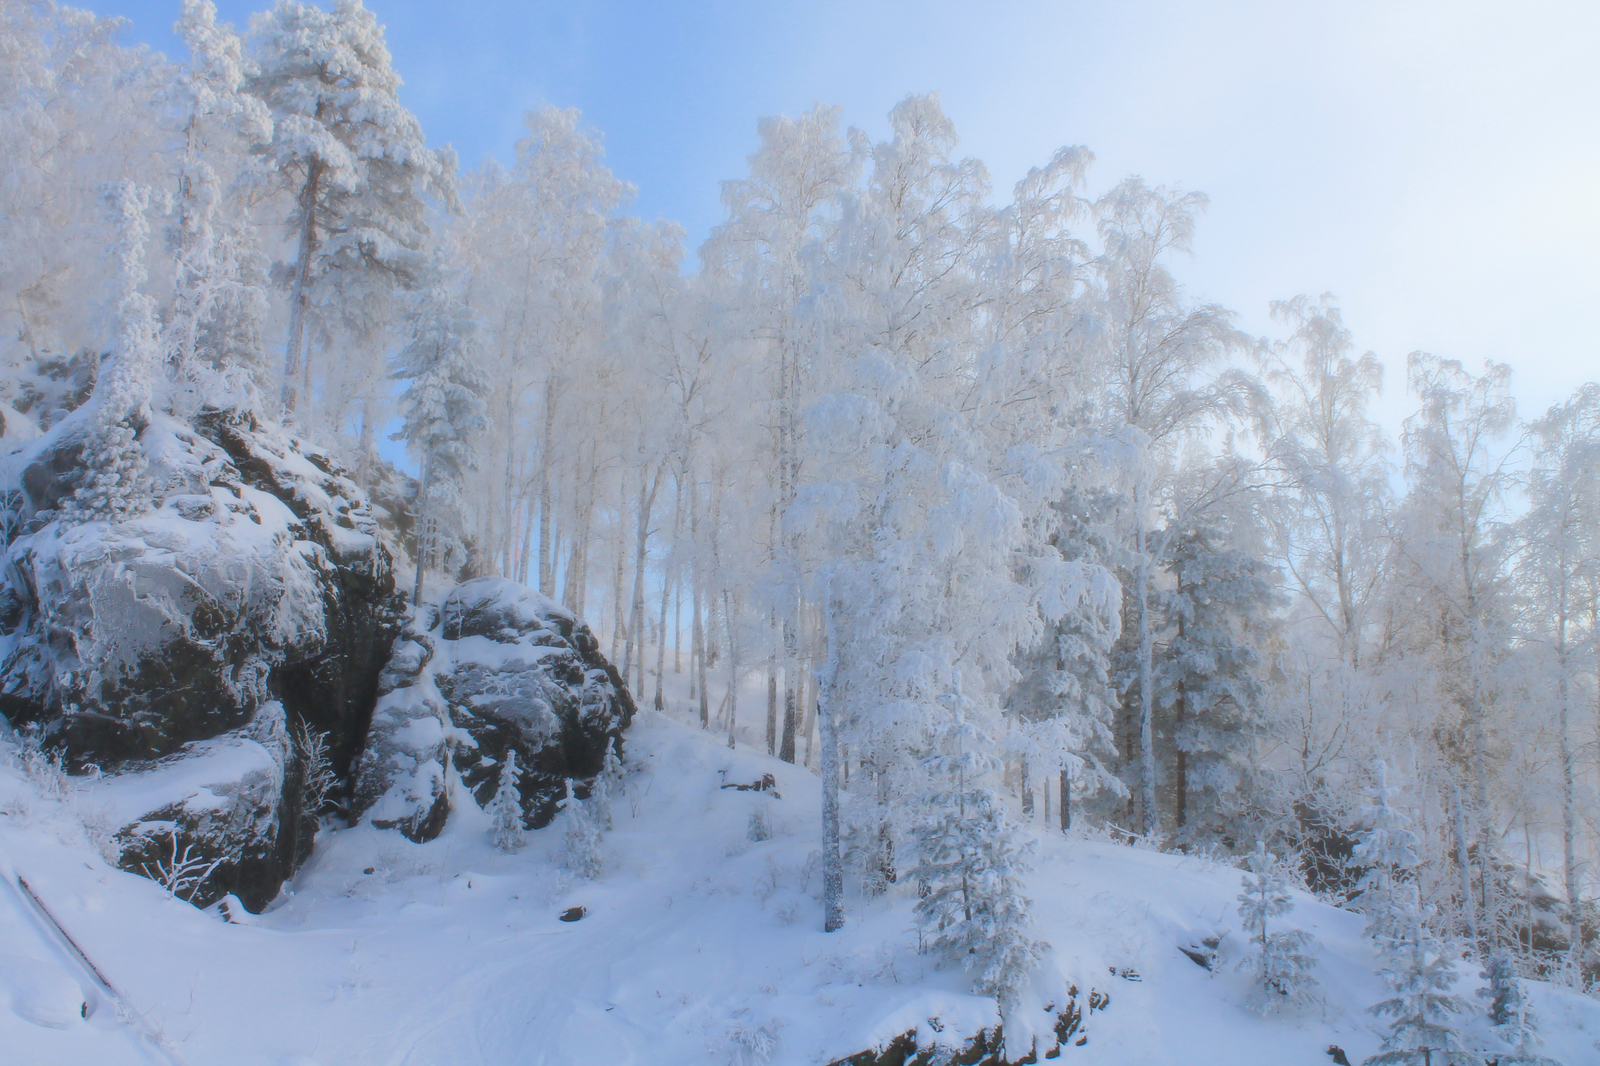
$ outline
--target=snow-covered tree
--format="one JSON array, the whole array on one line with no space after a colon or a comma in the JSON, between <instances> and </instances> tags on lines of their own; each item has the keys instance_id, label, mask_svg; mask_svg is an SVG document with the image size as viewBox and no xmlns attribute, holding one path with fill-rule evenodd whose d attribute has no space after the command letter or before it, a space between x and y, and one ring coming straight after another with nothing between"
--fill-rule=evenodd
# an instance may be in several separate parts
<instances>
[{"instance_id":1,"label":"snow-covered tree","mask_svg":"<svg viewBox=\"0 0 1600 1066\"><path fill-rule=\"evenodd\" d=\"M909 874L919 886L920 897L914 909L933 950L951 962L979 972L977 991L996 997L1004 1015L1014 1010L1021 984L1032 970L1044 945L1030 935L1029 901L1021 895L1020 877L1028 871L1029 846L1018 842L995 793L981 783L996 767L992 740L960 717L940 729L934 740L935 752L928 760L934 778L919 804L929 814L916 828L917 862Z\"/></svg>"},{"instance_id":2,"label":"snow-covered tree","mask_svg":"<svg viewBox=\"0 0 1600 1066\"><path fill-rule=\"evenodd\" d=\"M1166 564L1174 583L1159 595L1164 645L1153 666L1154 701L1172 740L1175 824L1181 838L1220 833L1225 827L1219 822L1218 801L1242 792L1255 742L1265 725L1263 704L1267 664L1262 652L1270 634L1270 613L1277 601L1271 569L1240 547L1239 530L1219 524L1200 524L1171 538Z\"/></svg>"},{"instance_id":3,"label":"snow-covered tree","mask_svg":"<svg viewBox=\"0 0 1600 1066\"><path fill-rule=\"evenodd\" d=\"M1368 915L1367 935L1379 939L1391 933L1388 924L1397 913L1395 906L1405 893L1401 886L1406 873L1418 864L1418 838L1408 827L1410 819L1389 803L1401 790L1387 783L1387 767L1383 759L1374 759L1371 768L1373 782L1366 790L1372 801L1360 809L1361 827L1352 857L1366 868L1358 884L1360 909Z\"/></svg>"},{"instance_id":4,"label":"snow-covered tree","mask_svg":"<svg viewBox=\"0 0 1600 1066\"><path fill-rule=\"evenodd\" d=\"M1577 770L1580 746L1577 722L1581 696L1579 680L1583 624L1595 627L1597 593L1600 589L1600 385L1590 383L1533 425L1537 453L1527 483L1528 511L1517 523L1518 577L1527 602L1525 637L1547 649L1552 661L1545 677L1553 682L1559 767L1564 886L1568 913L1569 954L1575 961L1582 952L1579 811L1581 804ZM1600 640L1600 632L1590 632L1589 640Z\"/></svg>"},{"instance_id":5,"label":"snow-covered tree","mask_svg":"<svg viewBox=\"0 0 1600 1066\"><path fill-rule=\"evenodd\" d=\"M167 325L169 353L180 374L195 377L205 367L255 370L262 359L262 333L267 311L265 258L249 220L227 209L224 168L237 169L249 146L269 139L271 123L264 103L242 90L251 68L243 56L243 43L229 26L217 24L215 5L208 0L185 0L176 30L190 51L190 64L177 81L175 95L183 117L183 147L180 157L172 239L175 262L175 300Z\"/></svg>"},{"instance_id":6,"label":"snow-covered tree","mask_svg":"<svg viewBox=\"0 0 1600 1066\"><path fill-rule=\"evenodd\" d=\"M1117 752L1112 731L1116 694L1111 677L1111 651L1120 632L1122 588L1109 564L1115 554L1108 532L1109 493L1091 486L1071 485L1051 508L1055 528L1050 538L1065 566L1079 568L1078 596L1051 605L1041 643L1018 656L1019 681L1007 700L1018 725L1011 745L1021 761L1024 816L1031 811L1030 767L1054 767L1058 774L1058 815L1061 831L1071 828L1074 799L1108 791L1124 796L1127 790L1106 763Z\"/></svg>"},{"instance_id":7,"label":"snow-covered tree","mask_svg":"<svg viewBox=\"0 0 1600 1066\"><path fill-rule=\"evenodd\" d=\"M147 214L150 204L149 190L124 180L108 190L108 201L116 219L119 296L117 307L118 331L115 349L97 381L83 453L83 475L65 509L75 521L118 520L143 514L151 505L146 460L136 437L152 420L152 374L159 360L158 329L154 300L142 290L148 276L145 259L150 230Z\"/></svg>"},{"instance_id":8,"label":"snow-covered tree","mask_svg":"<svg viewBox=\"0 0 1600 1066\"><path fill-rule=\"evenodd\" d=\"M1415 885L1408 885L1391 896L1378 941L1384 964L1379 973L1394 994L1368 1009L1377 1016L1390 1019L1389 1029L1379 1053L1365 1060L1365 1066L1481 1066L1481 1058L1466 1048L1458 1027L1458 1017L1467 1011L1467 1002L1449 991L1455 980L1455 961L1425 925L1433 910L1423 905Z\"/></svg>"},{"instance_id":9,"label":"snow-covered tree","mask_svg":"<svg viewBox=\"0 0 1600 1066\"><path fill-rule=\"evenodd\" d=\"M411 339L395 358L392 377L409 382L400 399L403 423L395 438L404 439L422 467L417 503L417 548L413 603L420 602L423 574L430 567L461 556L460 494L463 476L476 460L469 436L482 425L487 383L475 357L476 318L441 281L421 293L411 313Z\"/></svg>"},{"instance_id":10,"label":"snow-covered tree","mask_svg":"<svg viewBox=\"0 0 1600 1066\"><path fill-rule=\"evenodd\" d=\"M48 396L51 372L67 364L80 371L117 343L118 315L103 313L105 295L119 293L120 258L105 252L118 243L116 215L108 219L101 205L106 188L128 180L141 187L166 188L171 147L161 97L174 71L157 53L117 42L124 21L49 1L8 0L0 10L0 151L6 160L0 180L0 399L38 421L53 422L73 407Z\"/></svg>"},{"instance_id":11,"label":"snow-covered tree","mask_svg":"<svg viewBox=\"0 0 1600 1066\"><path fill-rule=\"evenodd\" d=\"M496 792L492 798L487 811L491 819L492 842L497 849L507 852L515 851L525 843L522 803L518 786L522 774L517 766L515 751L508 748L500 767Z\"/></svg>"},{"instance_id":12,"label":"snow-covered tree","mask_svg":"<svg viewBox=\"0 0 1600 1066\"><path fill-rule=\"evenodd\" d=\"M395 290L409 290L427 280L427 208L430 197L451 205L456 198L453 153L428 149L416 118L398 102L400 79L392 67L381 24L359 0L335 0L331 12L294 0L282 0L252 21L254 72L245 85L267 105L273 122L271 139L261 148L269 169L292 199L287 222L294 242L294 257L280 268L289 290L289 323L280 396L286 412L295 410L303 360L309 369L307 317L320 314L341 316L361 330L374 325L361 319Z\"/></svg>"},{"instance_id":13,"label":"snow-covered tree","mask_svg":"<svg viewBox=\"0 0 1600 1066\"><path fill-rule=\"evenodd\" d=\"M1408 361L1409 384L1421 401L1421 410L1404 423L1409 490L1398 548L1404 570L1391 594L1404 599L1394 609L1408 612L1413 664L1433 672L1453 714L1440 725L1457 739L1445 745L1444 755L1455 764L1456 777L1472 784L1461 811L1469 826L1458 843L1463 915L1474 933L1493 940L1497 910L1494 864L1497 815L1491 804L1491 784L1495 776L1493 735L1510 703L1496 697L1497 670L1506 657L1510 637L1506 607L1508 553L1503 523L1518 448L1506 439L1515 425L1515 402L1510 392L1510 367L1492 362L1477 376L1455 361L1415 352ZM1467 834L1471 834L1478 885L1469 885Z\"/></svg>"},{"instance_id":14,"label":"snow-covered tree","mask_svg":"<svg viewBox=\"0 0 1600 1066\"><path fill-rule=\"evenodd\" d=\"M616 752L615 738L608 740L601 773L597 775L591 793L589 804L596 823L602 830L609 831L614 828L614 806L624 796L623 765Z\"/></svg>"},{"instance_id":15,"label":"snow-covered tree","mask_svg":"<svg viewBox=\"0 0 1600 1066\"><path fill-rule=\"evenodd\" d=\"M1096 221L1104 251L1095 262L1106 383L1100 400L1107 431L1127 439L1136 453L1126 524L1131 561L1132 667L1129 688L1136 702L1137 762L1135 774L1141 831L1148 837L1159 829L1154 722L1154 624L1151 594L1154 573L1165 550L1166 536L1158 532L1164 510L1169 530L1179 523L1168 500L1171 462L1179 445L1227 412L1234 391L1204 377L1236 340L1227 311L1215 305L1197 305L1187 298L1165 264L1167 255L1189 249L1197 214L1207 202L1203 195L1148 185L1131 177L1095 202Z\"/></svg>"},{"instance_id":16,"label":"snow-covered tree","mask_svg":"<svg viewBox=\"0 0 1600 1066\"><path fill-rule=\"evenodd\" d=\"M1502 952L1492 957L1486 970L1480 974L1489 983L1479 994L1490 1000L1489 1014L1496 1034L1505 1042L1508 1051L1497 1056L1497 1066L1561 1066L1556 1061L1537 1053L1539 1022L1528 1001L1527 990L1510 955Z\"/></svg>"},{"instance_id":17,"label":"snow-covered tree","mask_svg":"<svg viewBox=\"0 0 1600 1066\"><path fill-rule=\"evenodd\" d=\"M1268 346L1261 351L1262 373L1273 394L1260 413L1268 465L1287 482L1265 508L1279 555L1296 592L1333 637L1341 660L1355 668L1363 661L1362 643L1386 570L1390 547L1381 527L1392 500L1385 454L1390 447L1368 415L1368 406L1381 388L1383 367L1371 351L1355 358L1352 335L1332 297L1325 295L1315 302L1303 296L1273 304L1273 316L1294 328L1289 341Z\"/></svg>"},{"instance_id":18,"label":"snow-covered tree","mask_svg":"<svg viewBox=\"0 0 1600 1066\"><path fill-rule=\"evenodd\" d=\"M1258 841L1254 850L1246 858L1248 872L1242 880L1244 890L1239 896L1238 914L1253 947L1239 965L1250 968L1254 976L1249 1005L1263 1013L1279 1009L1304 1007L1313 1001L1318 982L1311 972L1318 962L1307 950L1314 941L1310 933L1294 928L1278 928L1273 920L1288 914L1295 907L1287 886L1283 864Z\"/></svg>"},{"instance_id":19,"label":"snow-covered tree","mask_svg":"<svg viewBox=\"0 0 1600 1066\"><path fill-rule=\"evenodd\" d=\"M580 877L593 880L599 877L603 868L601 849L602 836L587 803L574 795L572 781L568 779L565 795L558 805L563 821L563 844L562 861L565 868Z\"/></svg>"}]
</instances>

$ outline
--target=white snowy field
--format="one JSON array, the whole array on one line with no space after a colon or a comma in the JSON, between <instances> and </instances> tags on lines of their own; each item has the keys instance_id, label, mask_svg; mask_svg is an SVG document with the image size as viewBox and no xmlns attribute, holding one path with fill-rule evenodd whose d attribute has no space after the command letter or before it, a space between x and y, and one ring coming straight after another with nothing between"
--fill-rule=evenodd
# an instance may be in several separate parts
<instances>
[{"instance_id":1,"label":"white snowy field","mask_svg":"<svg viewBox=\"0 0 1600 1066\"><path fill-rule=\"evenodd\" d=\"M958 1039L994 1022L994 1003L968 994L968 975L936 968L919 952L909 885L870 901L851 891L844 931L821 933L816 780L808 773L647 710L629 734L628 794L604 843L605 875L580 881L561 870L559 822L511 856L489 847L487 818L469 806L426 846L368 827L323 831L309 863L270 910L244 926L168 898L154 882L109 868L82 828L97 808L92 789L50 797L5 758L0 769L0 1007L0 1062L17 1066L178 1062L198 1066L436 1066L560 1064L826 1063L918 1028L920 1041ZM1040 1055L1055 1045L1049 1028L1068 985L1109 995L1109 1005L1089 1015L1086 1043L1062 1046L1059 1061L1091 1064L1325 1066L1329 1044L1342 1045L1353 1064L1376 1051L1379 1037L1364 1008L1382 994L1360 918L1299 895L1291 921L1317 936L1321 1005L1299 1016L1260 1018L1243 1008L1247 977L1236 969L1238 871L1209 862L1049 834L1041 838L1030 886L1039 934L1053 945L1022 1018L1007 1036L1014 1058L1026 1048L1028 1018L1036 1020ZM1536 984L1550 1054L1571 1066L1600 1061L1600 1003ZM142 1019L120 1022L84 969L53 941L16 885L20 874ZM1177 950L1228 929L1215 975ZM781 797L720 786L754 782L770 772ZM772 838L749 840L751 813L767 808ZM581 921L558 920L569 907L587 909ZM1468 993L1481 982L1471 972L1457 989ZM79 1017L85 999L99 1008Z\"/></svg>"}]
</instances>

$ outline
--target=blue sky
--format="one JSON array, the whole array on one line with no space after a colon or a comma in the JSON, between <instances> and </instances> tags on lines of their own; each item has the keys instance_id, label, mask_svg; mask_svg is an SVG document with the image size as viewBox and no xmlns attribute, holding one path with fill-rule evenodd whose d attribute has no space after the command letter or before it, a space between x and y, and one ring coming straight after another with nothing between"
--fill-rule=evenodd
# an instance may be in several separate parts
<instances>
[{"instance_id":1,"label":"blue sky","mask_svg":"<svg viewBox=\"0 0 1600 1066\"><path fill-rule=\"evenodd\" d=\"M1407 406L1399 374L1406 353L1419 347L1479 364L1486 357L1511 361L1529 415L1600 372L1600 95L1600 3L1257 3L890 0L575 2L368 0L384 23L409 105L434 143L452 142L468 167L489 153L508 160L524 109L545 103L578 108L604 135L612 169L639 188L635 211L682 221L695 244L719 218L718 182L741 174L759 116L836 103L849 122L881 135L886 111L907 92L938 91L971 154L985 161L1000 193L1061 144L1085 144L1097 154L1091 186L1100 191L1128 172L1206 192L1213 202L1182 275L1196 293L1237 310L1244 329L1268 332L1267 301L1304 292L1335 292L1361 345L1376 350L1391 369L1383 413L1392 424ZM181 55L170 28L178 6L169 0L101 0L93 9L132 20L125 38ZM221 16L242 26L265 1L221 0Z\"/></svg>"}]
</instances>

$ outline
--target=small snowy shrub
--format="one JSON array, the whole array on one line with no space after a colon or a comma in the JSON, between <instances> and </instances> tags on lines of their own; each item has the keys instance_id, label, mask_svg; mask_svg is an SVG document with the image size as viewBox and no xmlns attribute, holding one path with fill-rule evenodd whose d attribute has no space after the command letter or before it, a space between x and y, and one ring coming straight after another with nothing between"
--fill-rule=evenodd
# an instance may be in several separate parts
<instances>
[{"instance_id":1,"label":"small snowy shrub","mask_svg":"<svg viewBox=\"0 0 1600 1066\"><path fill-rule=\"evenodd\" d=\"M304 791L304 810L314 816L320 813L338 779L333 769L329 755L326 734L313 728L303 721L297 721L290 727L290 735L294 747L302 759Z\"/></svg>"},{"instance_id":2,"label":"small snowy shrub","mask_svg":"<svg viewBox=\"0 0 1600 1066\"><path fill-rule=\"evenodd\" d=\"M39 789L44 796L66 803L75 791L75 785L65 768L62 752L44 752L37 736L24 735L20 738L16 754L16 760L21 770Z\"/></svg>"},{"instance_id":3,"label":"small snowy shrub","mask_svg":"<svg viewBox=\"0 0 1600 1066\"><path fill-rule=\"evenodd\" d=\"M521 774L516 765L515 751L508 749L504 760L501 765L497 789L489 805L488 811L492 825L492 840L495 847L504 852L512 852L522 847L525 841L523 821L523 814L518 786Z\"/></svg>"},{"instance_id":4,"label":"small snowy shrub","mask_svg":"<svg viewBox=\"0 0 1600 1066\"><path fill-rule=\"evenodd\" d=\"M1269 920L1287 915L1294 905L1285 882L1282 864L1258 842L1255 849L1247 858L1249 872L1243 879L1238 911L1253 948L1239 965L1254 970L1254 985L1250 998L1250 1007L1263 1013L1286 1007L1302 1007L1312 1002L1318 982L1310 972L1317 960L1305 952L1312 942L1311 934L1292 928L1277 930L1270 927Z\"/></svg>"},{"instance_id":5,"label":"small snowy shrub","mask_svg":"<svg viewBox=\"0 0 1600 1066\"><path fill-rule=\"evenodd\" d=\"M208 863L203 856L195 856L193 843L185 846L180 854L178 850L176 835L168 832L168 854L163 858L159 853L150 861L141 863L141 869L146 876L166 889L169 896L191 902L201 886L222 861L222 856Z\"/></svg>"},{"instance_id":6,"label":"small snowy shrub","mask_svg":"<svg viewBox=\"0 0 1600 1066\"><path fill-rule=\"evenodd\" d=\"M725 1035L725 1046L729 1056L730 1066L762 1066L769 1062L777 1045L778 1034L782 1023L774 1019L770 1019L757 1026L752 1026L747 1023L738 1021L730 1023Z\"/></svg>"},{"instance_id":7,"label":"small snowy shrub","mask_svg":"<svg viewBox=\"0 0 1600 1066\"><path fill-rule=\"evenodd\" d=\"M756 805L750 813L747 831L747 839L753 842L760 842L768 840L772 837L772 832L767 802L762 798L758 798Z\"/></svg>"}]
</instances>

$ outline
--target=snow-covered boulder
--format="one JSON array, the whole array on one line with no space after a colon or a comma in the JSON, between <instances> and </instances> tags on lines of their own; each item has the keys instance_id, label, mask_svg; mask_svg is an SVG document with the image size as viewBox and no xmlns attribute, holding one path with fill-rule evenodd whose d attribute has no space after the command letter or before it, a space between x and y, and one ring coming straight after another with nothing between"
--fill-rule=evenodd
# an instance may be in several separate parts
<instances>
[{"instance_id":1,"label":"snow-covered boulder","mask_svg":"<svg viewBox=\"0 0 1600 1066\"><path fill-rule=\"evenodd\" d=\"M356 807L377 826L398 828L414 841L430 840L442 827L449 810L452 772L483 806L493 798L507 751L514 751L522 772L519 788L526 826L537 828L551 821L569 778L588 782L602 770L607 745L619 741L635 710L632 699L613 666L601 654L592 632L565 608L537 592L506 579L490 577L467 581L450 589L436 605L424 605L412 614L384 674L356 790Z\"/></svg>"},{"instance_id":2,"label":"snow-covered boulder","mask_svg":"<svg viewBox=\"0 0 1600 1066\"><path fill-rule=\"evenodd\" d=\"M346 777L361 749L379 677L401 618L389 553L367 500L355 483L313 446L246 413L209 411L188 424L160 415L140 431L137 441L148 465L151 510L126 521L69 522L59 513L83 476L82 452L89 411L80 408L0 459L0 714L62 756L73 773L100 767L125 795L109 831L127 848L123 866L146 873L151 867L154 825L166 827L177 850L218 865L192 898L203 904L232 891L254 907L265 903L309 851L316 813L305 809L307 746L284 738L320 738L333 774ZM220 759L214 742L256 756ZM192 783L192 794L169 795L172 780Z\"/></svg>"}]
</instances>

